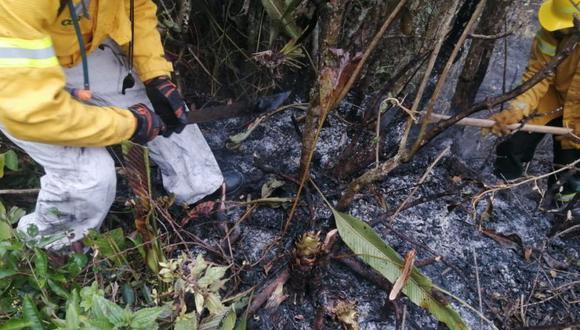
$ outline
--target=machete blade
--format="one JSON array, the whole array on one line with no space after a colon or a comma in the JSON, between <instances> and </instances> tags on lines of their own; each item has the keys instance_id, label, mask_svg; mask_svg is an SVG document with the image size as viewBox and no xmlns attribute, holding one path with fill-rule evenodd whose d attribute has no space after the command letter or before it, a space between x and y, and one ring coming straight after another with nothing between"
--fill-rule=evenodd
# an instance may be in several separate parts
<instances>
[{"instance_id":1,"label":"machete blade","mask_svg":"<svg viewBox=\"0 0 580 330\"><path fill-rule=\"evenodd\" d=\"M214 106L198 109L192 109L187 114L189 124L203 123L239 117L247 115L256 114L272 111L278 108L287 100L291 93L288 91L286 92L260 97L254 102L245 101L237 102L226 105Z\"/></svg>"},{"instance_id":2,"label":"machete blade","mask_svg":"<svg viewBox=\"0 0 580 330\"><path fill-rule=\"evenodd\" d=\"M258 112L266 112L275 110L279 107L287 100L291 93L290 91L280 93L271 95L258 98L256 103L256 107Z\"/></svg>"}]
</instances>

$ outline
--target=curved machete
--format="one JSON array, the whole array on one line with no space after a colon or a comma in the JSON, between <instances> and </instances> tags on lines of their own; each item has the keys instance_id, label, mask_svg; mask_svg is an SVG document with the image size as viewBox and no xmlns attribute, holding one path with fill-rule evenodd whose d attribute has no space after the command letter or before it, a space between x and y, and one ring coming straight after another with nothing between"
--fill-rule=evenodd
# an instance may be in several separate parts
<instances>
[{"instance_id":1,"label":"curved machete","mask_svg":"<svg viewBox=\"0 0 580 330\"><path fill-rule=\"evenodd\" d=\"M203 108L190 110L187 115L189 124L202 123L240 117L245 115L258 114L275 110L283 104L287 100L291 93L288 91L285 92L263 97L261 97L254 101L242 101L226 105L214 106Z\"/></svg>"}]
</instances>

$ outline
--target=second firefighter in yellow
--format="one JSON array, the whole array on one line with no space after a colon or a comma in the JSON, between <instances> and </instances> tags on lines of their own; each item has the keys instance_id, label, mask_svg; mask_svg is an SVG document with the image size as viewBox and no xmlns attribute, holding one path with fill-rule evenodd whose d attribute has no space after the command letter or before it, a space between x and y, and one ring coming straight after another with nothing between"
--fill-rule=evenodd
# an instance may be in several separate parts
<instances>
[{"instance_id":1,"label":"second firefighter in yellow","mask_svg":"<svg viewBox=\"0 0 580 330\"><path fill-rule=\"evenodd\" d=\"M580 136L580 48L576 47L573 53L559 65L554 75L548 77L512 101L507 109L491 117L497 124L490 130L497 135L505 135L508 131L505 126L527 119L529 124L560 126L571 128L576 136ZM572 15L580 13L570 0L550 0L543 3L539 12L539 20L542 27L534 39L527 68L523 78L527 80L543 68L556 54L559 48L567 42L571 35L574 24ZM496 172L507 179L518 178L523 172L523 163L531 161L536 147L543 138L543 134L518 132L497 147ZM576 137L561 137L554 140L554 164L561 166L571 163L580 158L580 140ZM576 173L568 179L558 195L562 201L570 200L580 189L580 174ZM550 186L556 182L557 176L552 176L549 181Z\"/></svg>"}]
</instances>

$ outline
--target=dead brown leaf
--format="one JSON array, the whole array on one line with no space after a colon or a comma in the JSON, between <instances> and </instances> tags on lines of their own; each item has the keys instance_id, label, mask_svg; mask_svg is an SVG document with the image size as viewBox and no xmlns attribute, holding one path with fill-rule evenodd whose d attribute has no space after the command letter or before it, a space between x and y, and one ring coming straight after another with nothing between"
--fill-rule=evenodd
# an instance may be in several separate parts
<instances>
[{"instance_id":1,"label":"dead brown leaf","mask_svg":"<svg viewBox=\"0 0 580 330\"><path fill-rule=\"evenodd\" d=\"M403 268L401 274L395 283L389 295L389 300L394 301L407 282L413 268L414 263L416 256L416 251L417 250L413 249L407 253L405 257Z\"/></svg>"}]
</instances>

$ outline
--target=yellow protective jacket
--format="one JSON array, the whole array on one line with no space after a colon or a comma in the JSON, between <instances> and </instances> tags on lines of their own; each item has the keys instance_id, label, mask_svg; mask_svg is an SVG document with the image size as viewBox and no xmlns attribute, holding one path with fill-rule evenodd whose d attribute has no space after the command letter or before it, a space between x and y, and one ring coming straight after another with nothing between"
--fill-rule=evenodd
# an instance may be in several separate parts
<instances>
[{"instance_id":1,"label":"yellow protective jacket","mask_svg":"<svg viewBox=\"0 0 580 330\"><path fill-rule=\"evenodd\" d=\"M576 136L580 135L580 47L576 47L575 51L559 65L555 73L542 81L526 92L519 96L511 104L521 104L527 105L526 115L532 115L531 124L543 125L563 115L563 126L574 130ZM557 52L558 48L566 43L568 36L557 39L555 34L543 30L539 30L534 40L528 65L523 80L528 80L548 63ZM562 138L561 143L563 149L580 149L580 142L573 138Z\"/></svg>"},{"instance_id":2,"label":"yellow protective jacket","mask_svg":"<svg viewBox=\"0 0 580 330\"><path fill-rule=\"evenodd\" d=\"M25 140L71 146L105 146L118 143L131 137L135 130L136 120L130 112L122 108L89 106L74 100L65 89L65 76L61 67L70 67L80 62L80 50L68 8L57 17L61 0L0 0L0 123L15 137ZM90 18L80 17L82 33L89 53L98 47L109 36L126 50L131 38L131 24L129 18L130 0L85 0L89 5ZM172 67L163 57L163 50L156 24L156 7L152 0L135 0L135 68L141 79L146 80L171 73ZM74 0L75 5L79 5L81 0Z\"/></svg>"}]
</instances>

